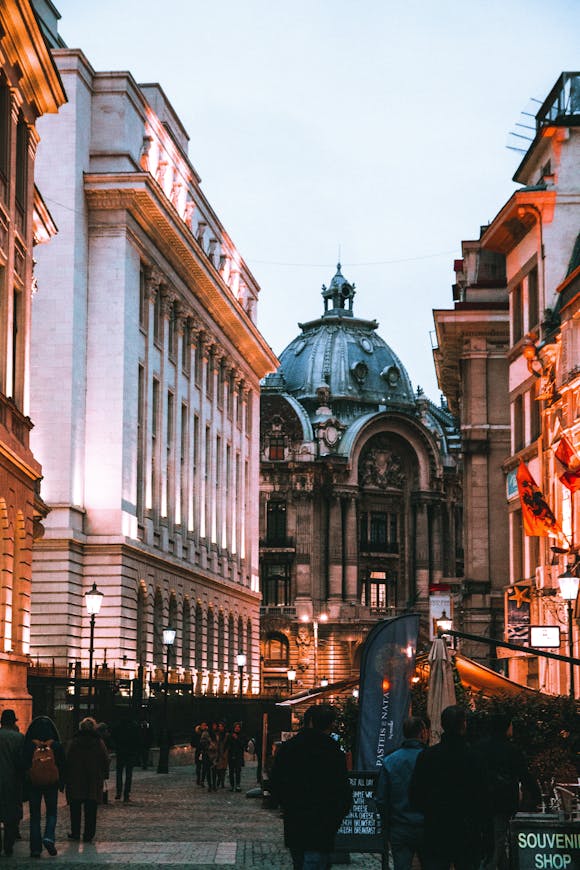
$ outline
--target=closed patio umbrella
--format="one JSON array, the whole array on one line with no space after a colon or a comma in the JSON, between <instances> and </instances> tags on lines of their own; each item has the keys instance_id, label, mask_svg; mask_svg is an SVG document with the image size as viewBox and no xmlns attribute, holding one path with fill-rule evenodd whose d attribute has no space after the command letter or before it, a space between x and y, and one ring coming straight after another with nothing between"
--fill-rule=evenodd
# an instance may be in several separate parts
<instances>
[{"instance_id":1,"label":"closed patio umbrella","mask_svg":"<svg viewBox=\"0 0 580 870\"><path fill-rule=\"evenodd\" d=\"M429 655L429 661L430 669L427 708L427 712L431 723L430 745L437 744L440 740L442 731L441 726L441 713L448 706L455 705L456 699L452 664L447 644L443 638L436 638L433 642Z\"/></svg>"}]
</instances>

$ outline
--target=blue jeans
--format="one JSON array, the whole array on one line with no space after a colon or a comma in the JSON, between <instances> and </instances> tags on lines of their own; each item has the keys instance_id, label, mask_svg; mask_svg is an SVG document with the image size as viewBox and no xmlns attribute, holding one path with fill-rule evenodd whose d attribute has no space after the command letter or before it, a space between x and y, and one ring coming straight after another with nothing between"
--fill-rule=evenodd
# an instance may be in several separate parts
<instances>
[{"instance_id":1,"label":"blue jeans","mask_svg":"<svg viewBox=\"0 0 580 870\"><path fill-rule=\"evenodd\" d=\"M41 853L43 840L54 843L57 818L58 785L44 788L38 788L31 786L29 795L30 813L30 853ZM44 800L46 813L44 837L41 833L41 809L42 797Z\"/></svg>"},{"instance_id":2,"label":"blue jeans","mask_svg":"<svg viewBox=\"0 0 580 870\"><path fill-rule=\"evenodd\" d=\"M291 850L294 870L328 870L331 866L331 854L324 852Z\"/></svg>"},{"instance_id":3,"label":"blue jeans","mask_svg":"<svg viewBox=\"0 0 580 870\"><path fill-rule=\"evenodd\" d=\"M423 865L424 856L423 853L423 829L418 827L414 828L409 827L399 829L393 826L389 833L389 838L393 862L393 866L394 870L411 870L414 856L418 855L421 865Z\"/></svg>"}]
</instances>

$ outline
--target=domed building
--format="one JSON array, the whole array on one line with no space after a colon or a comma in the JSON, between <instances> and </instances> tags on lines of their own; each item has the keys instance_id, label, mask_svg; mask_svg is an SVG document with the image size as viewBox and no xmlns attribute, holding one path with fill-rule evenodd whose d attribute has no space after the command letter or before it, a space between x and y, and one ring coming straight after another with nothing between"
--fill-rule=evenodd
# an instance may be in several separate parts
<instances>
[{"instance_id":1,"label":"domed building","mask_svg":"<svg viewBox=\"0 0 580 870\"><path fill-rule=\"evenodd\" d=\"M288 671L294 680L293 692L312 687L324 679L334 683L358 674L360 648L368 631L377 621L409 611L421 612L424 639L432 633L431 621L439 605L448 603L462 573L461 493L457 456L459 438L447 407L437 407L419 389L415 393L402 362L377 332L379 323L354 316L355 286L342 275L340 263L329 287L323 286L324 311L318 319L299 325L301 332L281 354L279 370L262 381L261 399L260 560L262 599L261 634L264 693L285 693L288 688Z\"/></svg>"}]
</instances>

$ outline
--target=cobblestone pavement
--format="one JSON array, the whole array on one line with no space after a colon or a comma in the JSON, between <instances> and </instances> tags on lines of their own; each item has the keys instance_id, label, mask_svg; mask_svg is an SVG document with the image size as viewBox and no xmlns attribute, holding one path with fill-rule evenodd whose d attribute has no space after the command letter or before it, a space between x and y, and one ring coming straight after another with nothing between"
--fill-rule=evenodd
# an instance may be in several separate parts
<instances>
[{"instance_id":1,"label":"cobblestone pavement","mask_svg":"<svg viewBox=\"0 0 580 870\"><path fill-rule=\"evenodd\" d=\"M264 868L271 870L290 870L292 865L283 843L282 822L278 811L263 808L262 800L246 798L245 792L256 784L256 770L254 764L243 768L242 793L231 793L228 786L214 794L197 786L192 766L172 767L167 775L135 768L131 801L127 804L114 800L114 782L110 803L99 807L96 839L91 845L67 840L69 828L68 806L60 805L57 829L58 857L49 857L45 850L39 862L29 858L28 823L25 818L21 826L23 840L16 842L13 858L0 857L0 868L48 866L54 869L78 867L84 870L104 870L114 866L120 870L152 870L157 866L170 870L187 867ZM380 858L375 855L351 855L351 867L380 869Z\"/></svg>"}]
</instances>

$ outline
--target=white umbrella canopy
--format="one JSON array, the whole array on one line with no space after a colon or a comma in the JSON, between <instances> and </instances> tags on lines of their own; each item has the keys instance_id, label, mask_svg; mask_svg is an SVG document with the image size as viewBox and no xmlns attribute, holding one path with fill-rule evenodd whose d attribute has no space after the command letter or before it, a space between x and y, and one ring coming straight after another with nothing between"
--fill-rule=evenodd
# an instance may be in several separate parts
<instances>
[{"instance_id":1,"label":"white umbrella canopy","mask_svg":"<svg viewBox=\"0 0 580 870\"><path fill-rule=\"evenodd\" d=\"M427 711L431 724L430 745L440 742L442 732L441 723L441 713L447 707L456 704L456 699L452 664L446 641L442 638L436 638L433 642L428 658L430 667L427 707Z\"/></svg>"}]
</instances>

